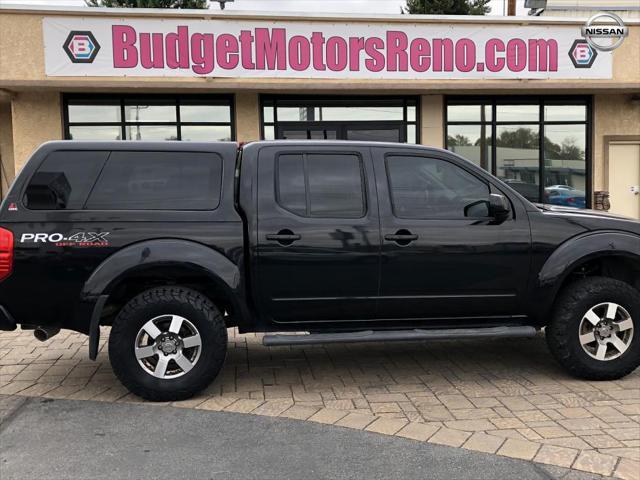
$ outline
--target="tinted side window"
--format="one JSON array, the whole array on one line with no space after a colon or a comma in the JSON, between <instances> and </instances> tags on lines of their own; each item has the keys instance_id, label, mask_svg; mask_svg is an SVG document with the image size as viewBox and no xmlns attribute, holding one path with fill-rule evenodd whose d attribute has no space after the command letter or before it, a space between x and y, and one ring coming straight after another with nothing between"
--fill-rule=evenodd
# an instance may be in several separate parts
<instances>
[{"instance_id":1,"label":"tinted side window","mask_svg":"<svg viewBox=\"0 0 640 480\"><path fill-rule=\"evenodd\" d=\"M213 210L219 206L222 175L222 159L214 153L186 152L139 152L113 151L91 193L86 209L105 210Z\"/></svg>"},{"instance_id":2,"label":"tinted side window","mask_svg":"<svg viewBox=\"0 0 640 480\"><path fill-rule=\"evenodd\" d=\"M23 201L27 208L37 210L65 210L82 209L88 195L109 153L104 151L57 151L49 154L33 176L28 184Z\"/></svg>"},{"instance_id":3,"label":"tinted side window","mask_svg":"<svg viewBox=\"0 0 640 480\"><path fill-rule=\"evenodd\" d=\"M425 219L430 218L464 218L465 216L480 217L488 216L488 203L490 192L488 185L463 169L447 161L417 156L391 156L386 159L386 165L392 200L394 215L401 218Z\"/></svg>"},{"instance_id":4,"label":"tinted side window","mask_svg":"<svg viewBox=\"0 0 640 480\"><path fill-rule=\"evenodd\" d=\"M277 201L282 207L301 216L314 217L355 218L362 217L365 211L363 167L359 156L352 154L329 154L316 153L312 154L286 154L278 156L276 170L276 183Z\"/></svg>"}]
</instances>

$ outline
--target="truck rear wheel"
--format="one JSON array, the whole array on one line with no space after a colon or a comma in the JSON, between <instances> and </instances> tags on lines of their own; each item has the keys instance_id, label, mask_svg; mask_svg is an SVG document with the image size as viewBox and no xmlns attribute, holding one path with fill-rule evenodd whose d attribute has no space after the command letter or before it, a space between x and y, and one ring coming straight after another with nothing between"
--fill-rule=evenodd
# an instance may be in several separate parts
<instances>
[{"instance_id":1,"label":"truck rear wheel","mask_svg":"<svg viewBox=\"0 0 640 480\"><path fill-rule=\"evenodd\" d=\"M210 300L199 292L181 287L160 287L145 291L128 302L114 320L109 340L109 355L114 372L125 387L138 396L153 401L170 401L187 399L208 386L218 374L225 360L227 345L227 331L221 313Z\"/></svg>"},{"instance_id":2,"label":"truck rear wheel","mask_svg":"<svg viewBox=\"0 0 640 480\"><path fill-rule=\"evenodd\" d=\"M604 277L589 277L570 284L560 295L555 306L552 320L546 328L546 336L549 347L556 360L574 376L590 380L612 380L621 378L635 370L640 364L640 292L624 282Z\"/></svg>"}]
</instances>

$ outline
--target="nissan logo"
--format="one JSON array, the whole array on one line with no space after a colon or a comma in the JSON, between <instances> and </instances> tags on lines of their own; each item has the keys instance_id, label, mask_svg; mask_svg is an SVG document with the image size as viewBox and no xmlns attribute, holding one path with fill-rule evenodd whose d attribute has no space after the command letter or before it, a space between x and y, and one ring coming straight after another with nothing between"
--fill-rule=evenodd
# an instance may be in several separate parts
<instances>
[{"instance_id":1,"label":"nissan logo","mask_svg":"<svg viewBox=\"0 0 640 480\"><path fill-rule=\"evenodd\" d=\"M592 16L582 28L582 35L591 46L596 49L602 51L612 51L620 46L623 42L624 38L628 36L628 27L624 25L623 21L620 17L613 13L607 12L601 12ZM603 45L596 42L594 38L614 38L618 39L611 43ZM599 23L595 23L602 20L608 20L606 24Z\"/></svg>"}]
</instances>

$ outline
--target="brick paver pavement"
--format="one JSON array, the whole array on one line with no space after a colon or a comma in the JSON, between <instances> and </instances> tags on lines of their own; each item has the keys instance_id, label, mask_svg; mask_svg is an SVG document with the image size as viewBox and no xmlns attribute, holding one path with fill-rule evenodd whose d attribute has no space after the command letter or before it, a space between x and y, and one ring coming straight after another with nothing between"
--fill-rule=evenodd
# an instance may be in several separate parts
<instances>
[{"instance_id":1,"label":"brick paver pavement","mask_svg":"<svg viewBox=\"0 0 640 480\"><path fill-rule=\"evenodd\" d=\"M240 335L231 328L227 361L218 379L203 393L192 399L171 404L178 407L240 412L307 420L529 460L549 465L631 480L640 480L640 370L617 382L588 382L570 378L551 359L541 336L532 339L359 344L294 347L263 347L258 334ZM119 384L109 365L104 340L97 363L87 358L87 337L65 331L46 343L38 343L29 332L0 332L0 394L122 402L141 402Z\"/></svg>"}]
</instances>

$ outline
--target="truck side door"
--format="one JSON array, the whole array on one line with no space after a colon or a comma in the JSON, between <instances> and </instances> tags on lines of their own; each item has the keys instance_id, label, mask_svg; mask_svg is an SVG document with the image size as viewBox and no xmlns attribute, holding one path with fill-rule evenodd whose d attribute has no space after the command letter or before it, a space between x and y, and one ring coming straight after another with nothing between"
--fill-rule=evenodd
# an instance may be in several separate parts
<instances>
[{"instance_id":1,"label":"truck side door","mask_svg":"<svg viewBox=\"0 0 640 480\"><path fill-rule=\"evenodd\" d=\"M439 319L464 319L517 316L522 314L522 299L525 294L530 265L530 232L528 218L520 201L515 197L511 202L511 212L506 220L496 223L489 215L488 202L491 193L504 194L484 176L476 172L470 164L443 153L406 149L374 148L373 152L380 206L382 246L381 263L381 284L377 316L382 319L428 319L434 323Z\"/></svg>"},{"instance_id":2,"label":"truck side door","mask_svg":"<svg viewBox=\"0 0 640 480\"><path fill-rule=\"evenodd\" d=\"M305 322L374 319L379 275L380 231L376 190L369 148L359 146L287 146L279 145L261 148L258 159L258 196L257 257L258 293L261 310L275 322Z\"/></svg>"}]
</instances>

